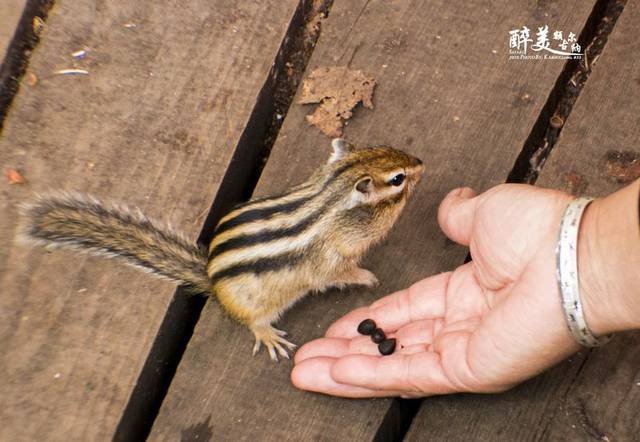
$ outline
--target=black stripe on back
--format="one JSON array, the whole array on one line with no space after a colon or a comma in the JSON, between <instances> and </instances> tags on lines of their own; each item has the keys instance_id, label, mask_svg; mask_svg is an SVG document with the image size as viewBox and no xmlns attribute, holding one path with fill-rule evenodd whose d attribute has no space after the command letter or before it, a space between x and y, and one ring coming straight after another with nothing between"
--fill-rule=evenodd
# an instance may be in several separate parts
<instances>
[{"instance_id":1,"label":"black stripe on back","mask_svg":"<svg viewBox=\"0 0 640 442\"><path fill-rule=\"evenodd\" d=\"M230 238L214 247L209 254L210 259L220 254L230 250L268 242L288 237L292 237L306 230L334 205L341 199L341 195L335 194L325 201L322 206L292 226L273 229L266 229L250 234L242 234Z\"/></svg>"},{"instance_id":2,"label":"black stripe on back","mask_svg":"<svg viewBox=\"0 0 640 442\"><path fill-rule=\"evenodd\" d=\"M296 210L307 202L321 195L329 186L333 181L361 160L356 160L345 164L333 171L329 178L325 180L320 190L311 195L265 208L249 209L241 213L234 217L223 222L217 226L214 232L214 236L228 230L243 224L269 218L274 215L281 213L290 213ZM237 208L249 207L254 203L275 200L285 197L291 192L275 197L265 197L252 200ZM297 188L295 191L301 190L301 188Z\"/></svg>"},{"instance_id":3,"label":"black stripe on back","mask_svg":"<svg viewBox=\"0 0 640 442\"><path fill-rule=\"evenodd\" d=\"M304 231L316 221L324 210L324 208L316 211L296 224L290 227L281 228L277 229L260 231L253 234L244 234L233 237L217 245L210 251L209 256L214 257L230 250L268 242L287 237L294 236Z\"/></svg>"},{"instance_id":4,"label":"black stripe on back","mask_svg":"<svg viewBox=\"0 0 640 442\"><path fill-rule=\"evenodd\" d=\"M218 225L215 231L215 235L243 224L267 218L279 213L289 213L297 209L317 195L317 193L312 195L287 202L268 207L255 209L250 209L237 215L237 216L226 221Z\"/></svg>"},{"instance_id":5,"label":"black stripe on back","mask_svg":"<svg viewBox=\"0 0 640 442\"><path fill-rule=\"evenodd\" d=\"M302 258L302 253L287 253L272 257L256 259L250 262L237 264L212 274L211 279L213 282L247 273L259 274L267 272L280 270L287 267L292 267L298 263Z\"/></svg>"}]
</instances>

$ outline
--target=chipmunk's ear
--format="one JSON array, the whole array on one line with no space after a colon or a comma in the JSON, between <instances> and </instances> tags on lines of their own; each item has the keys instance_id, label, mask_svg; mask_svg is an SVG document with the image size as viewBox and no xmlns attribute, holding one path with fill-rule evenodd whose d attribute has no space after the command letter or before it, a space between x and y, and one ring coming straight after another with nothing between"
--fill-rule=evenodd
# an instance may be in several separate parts
<instances>
[{"instance_id":1,"label":"chipmunk's ear","mask_svg":"<svg viewBox=\"0 0 640 442\"><path fill-rule=\"evenodd\" d=\"M341 138L336 138L332 140L331 144L333 151L330 157L328 162L332 163L339 160L349 153L355 150L355 146L352 144Z\"/></svg>"},{"instance_id":2,"label":"chipmunk's ear","mask_svg":"<svg viewBox=\"0 0 640 442\"><path fill-rule=\"evenodd\" d=\"M367 176L362 178L356 183L355 188L357 191L363 194L367 194L371 192L373 189L373 182L371 178L372 177Z\"/></svg>"}]
</instances>

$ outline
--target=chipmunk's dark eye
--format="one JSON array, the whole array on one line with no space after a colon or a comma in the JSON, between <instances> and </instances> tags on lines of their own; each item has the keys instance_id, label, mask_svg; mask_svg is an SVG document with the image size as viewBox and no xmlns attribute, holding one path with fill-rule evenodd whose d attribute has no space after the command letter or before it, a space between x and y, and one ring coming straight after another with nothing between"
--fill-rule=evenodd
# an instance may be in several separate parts
<instances>
[{"instance_id":1,"label":"chipmunk's dark eye","mask_svg":"<svg viewBox=\"0 0 640 442\"><path fill-rule=\"evenodd\" d=\"M403 183L405 178L405 174L401 173L400 173L396 175L389 181L389 185L390 184L394 186L399 186Z\"/></svg>"}]
</instances>

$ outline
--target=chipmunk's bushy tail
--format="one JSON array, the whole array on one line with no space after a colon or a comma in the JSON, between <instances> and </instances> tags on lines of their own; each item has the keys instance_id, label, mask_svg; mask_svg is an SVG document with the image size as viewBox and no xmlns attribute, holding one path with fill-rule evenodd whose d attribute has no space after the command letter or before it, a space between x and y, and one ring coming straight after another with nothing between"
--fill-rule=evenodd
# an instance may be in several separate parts
<instances>
[{"instance_id":1,"label":"chipmunk's bushy tail","mask_svg":"<svg viewBox=\"0 0 640 442\"><path fill-rule=\"evenodd\" d=\"M27 240L46 246L69 248L87 251L94 254L119 258L127 263L164 278L187 286L190 291L197 293L209 293L211 284L206 271L207 263L207 250L190 243L179 234L147 218L138 210L115 205L104 205L92 197L75 194L60 193L40 197L24 207L25 226L22 234Z\"/></svg>"}]
</instances>

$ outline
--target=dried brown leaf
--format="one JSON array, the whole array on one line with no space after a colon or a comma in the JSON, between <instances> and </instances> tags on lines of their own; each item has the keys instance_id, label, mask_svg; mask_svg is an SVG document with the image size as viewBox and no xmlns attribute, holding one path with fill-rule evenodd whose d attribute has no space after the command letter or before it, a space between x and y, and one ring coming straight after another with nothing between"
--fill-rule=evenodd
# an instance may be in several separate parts
<instances>
[{"instance_id":1,"label":"dried brown leaf","mask_svg":"<svg viewBox=\"0 0 640 442\"><path fill-rule=\"evenodd\" d=\"M372 97L376 83L374 78L367 76L360 70L350 70L346 67L327 67L314 70L303 82L299 104L321 103L317 109L305 118L309 123L317 127L328 136L335 137L342 135L343 121L349 119L353 114L352 110L359 103L368 108L373 108Z\"/></svg>"}]
</instances>

